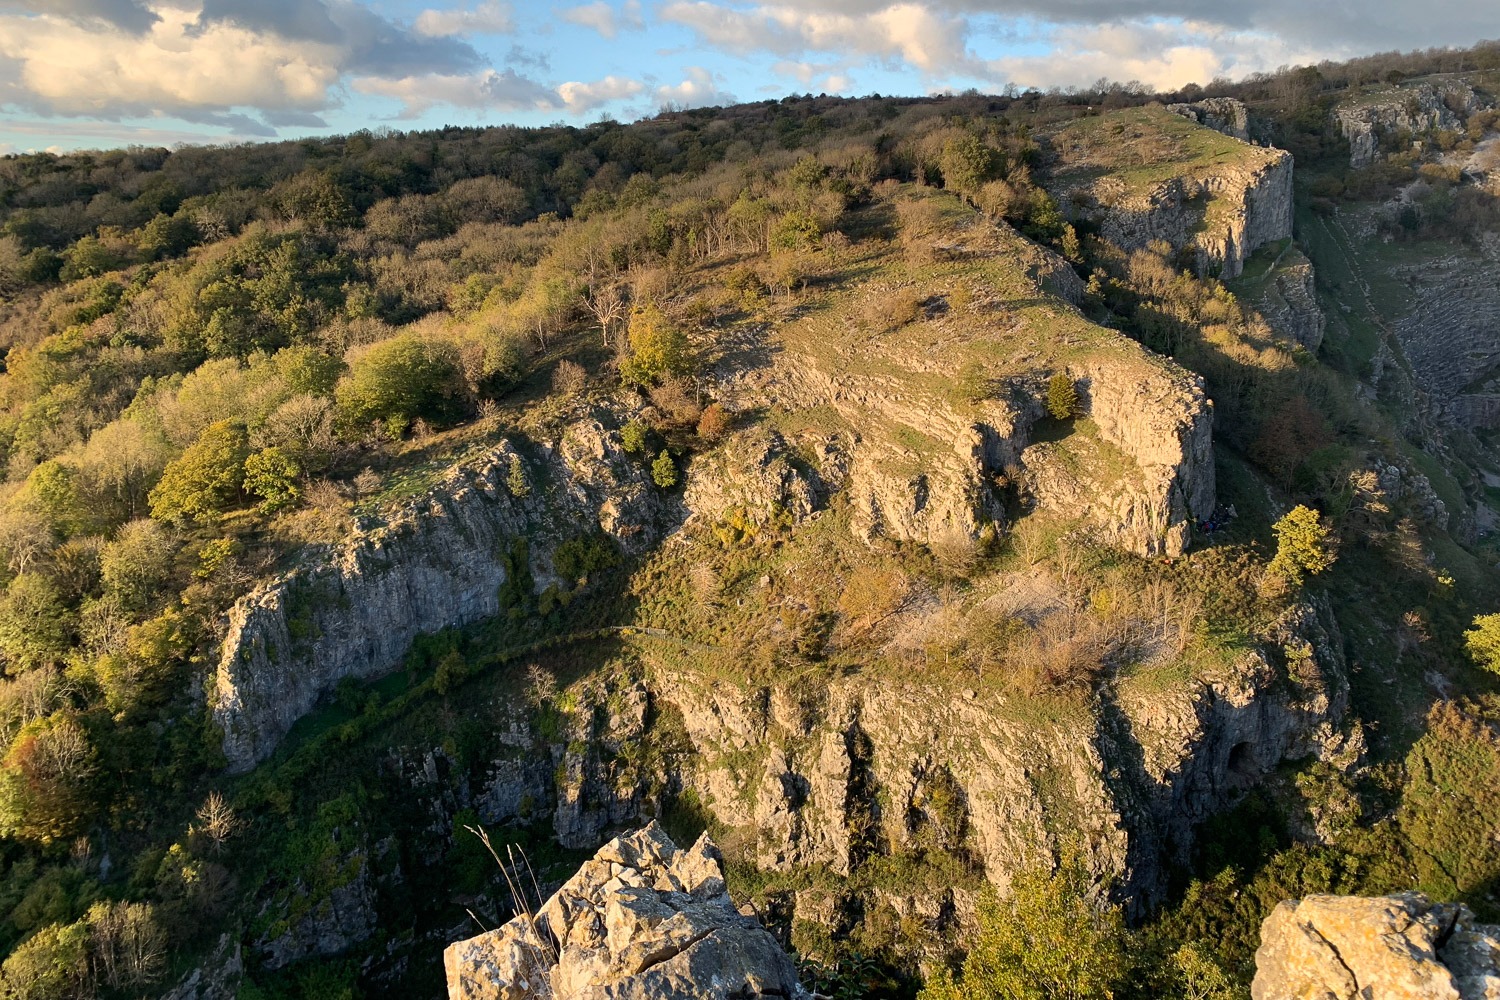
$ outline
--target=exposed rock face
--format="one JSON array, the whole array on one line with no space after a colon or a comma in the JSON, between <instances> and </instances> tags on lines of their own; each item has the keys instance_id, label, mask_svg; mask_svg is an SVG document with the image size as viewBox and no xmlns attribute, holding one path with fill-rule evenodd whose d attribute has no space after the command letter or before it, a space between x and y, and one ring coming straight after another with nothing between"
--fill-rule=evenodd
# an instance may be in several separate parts
<instances>
[{"instance_id":1,"label":"exposed rock face","mask_svg":"<svg viewBox=\"0 0 1500 1000\"><path fill-rule=\"evenodd\" d=\"M244 771L268 756L294 723L341 679L375 677L399 665L417 635L472 623L498 614L501 588L514 574L529 575L538 587L553 580L551 552L558 543L596 526L628 550L637 550L658 537L659 495L641 463L630 461L619 446L618 435L591 418L573 425L547 460L552 480L562 485L543 498L539 489L523 499L510 495L506 482L514 449L505 441L476 461L456 467L445 480L379 524L359 531L331 552L258 588L235 604L213 686L211 707L224 732L224 748L231 770Z\"/></svg>"},{"instance_id":2,"label":"exposed rock face","mask_svg":"<svg viewBox=\"0 0 1500 1000\"><path fill-rule=\"evenodd\" d=\"M1202 175L1186 173L1134 190L1117 176L1108 174L1062 193L1059 199L1066 214L1074 220L1085 219L1097 225L1103 237L1128 252L1143 248L1154 241L1166 241L1175 251L1191 253L1198 271L1233 279L1242 272L1246 259L1260 246L1292 236L1293 192L1293 160L1284 150L1246 146L1241 161Z\"/></svg>"},{"instance_id":3,"label":"exposed rock face","mask_svg":"<svg viewBox=\"0 0 1500 1000\"><path fill-rule=\"evenodd\" d=\"M1037 461L1050 449L1032 448L1022 454L1029 484L1038 502L1053 509L1073 511L1093 522L1108 543L1146 556L1179 555L1187 549L1194 521L1208 518L1214 509L1216 496L1212 440L1212 411L1200 379L1183 374L1179 377L1125 360L1087 361L1068 373L1081 387L1086 413L1096 427L1103 444L1094 450L1119 452L1124 462L1096 453L1081 464L1092 473L1081 477L1071 472L1076 463ZM1117 468L1113 479L1099 470Z\"/></svg>"},{"instance_id":4,"label":"exposed rock face","mask_svg":"<svg viewBox=\"0 0 1500 1000\"><path fill-rule=\"evenodd\" d=\"M1382 138L1387 134L1403 131L1416 135L1431 130L1448 130L1460 128L1469 113L1485 107L1485 100L1464 80L1450 80L1437 83L1428 82L1392 89L1363 98L1358 103L1336 109L1333 117L1351 148L1350 163L1353 168L1367 167L1377 159Z\"/></svg>"},{"instance_id":5,"label":"exposed rock face","mask_svg":"<svg viewBox=\"0 0 1500 1000\"><path fill-rule=\"evenodd\" d=\"M1273 265L1271 273L1249 304L1254 307L1277 333L1315 354L1321 345L1326 331L1327 319L1317 301L1315 286L1315 273L1311 261L1294 246L1289 246Z\"/></svg>"},{"instance_id":6,"label":"exposed rock face","mask_svg":"<svg viewBox=\"0 0 1500 1000\"><path fill-rule=\"evenodd\" d=\"M717 850L704 834L691 849L681 850L653 823L636 833L611 841L531 917L523 914L499 929L450 946L444 954L449 1000L529 1000L556 997L574 1000L720 1000L757 996L805 998L792 962L758 921L737 913L725 888Z\"/></svg>"},{"instance_id":7,"label":"exposed rock face","mask_svg":"<svg viewBox=\"0 0 1500 1000\"><path fill-rule=\"evenodd\" d=\"M1203 126L1244 141L1250 141L1249 128L1250 124L1248 111L1243 103L1234 98L1208 98L1198 102L1169 104L1167 110L1187 118Z\"/></svg>"},{"instance_id":8,"label":"exposed rock face","mask_svg":"<svg viewBox=\"0 0 1500 1000\"><path fill-rule=\"evenodd\" d=\"M240 944L232 935L224 934L214 950L202 964L192 970L172 989L163 995L162 1000L236 1000L244 971L243 953Z\"/></svg>"},{"instance_id":9,"label":"exposed rock face","mask_svg":"<svg viewBox=\"0 0 1500 1000\"><path fill-rule=\"evenodd\" d=\"M1493 1000L1500 995L1500 927L1475 925L1472 913L1459 904L1435 904L1417 892L1376 898L1314 896L1282 902L1264 922L1252 992L1254 1000Z\"/></svg>"}]
</instances>

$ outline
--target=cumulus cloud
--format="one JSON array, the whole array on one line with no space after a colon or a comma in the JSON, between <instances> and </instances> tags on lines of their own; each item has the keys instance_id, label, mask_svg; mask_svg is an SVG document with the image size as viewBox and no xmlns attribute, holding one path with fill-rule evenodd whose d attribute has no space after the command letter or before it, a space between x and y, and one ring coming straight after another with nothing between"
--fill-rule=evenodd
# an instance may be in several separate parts
<instances>
[{"instance_id":1,"label":"cumulus cloud","mask_svg":"<svg viewBox=\"0 0 1500 1000\"><path fill-rule=\"evenodd\" d=\"M1291 44L1266 33L1230 30L1211 24L1150 22L1063 27L1048 33L1046 55L1003 58L989 64L989 76L1029 86L1044 87L1086 84L1102 77L1120 81L1138 81L1159 90L1175 89L1192 82L1205 83L1217 77L1233 78L1283 65L1315 63L1336 53Z\"/></svg>"},{"instance_id":2,"label":"cumulus cloud","mask_svg":"<svg viewBox=\"0 0 1500 1000\"><path fill-rule=\"evenodd\" d=\"M685 77L679 84L658 86L654 95L659 105L685 108L719 106L735 103L735 96L719 88L722 79L704 67L692 66L685 69Z\"/></svg>"},{"instance_id":3,"label":"cumulus cloud","mask_svg":"<svg viewBox=\"0 0 1500 1000\"><path fill-rule=\"evenodd\" d=\"M593 82L566 82L557 87L557 94L564 106L574 114L585 113L606 104L635 97L643 92L646 87L640 81L630 78L611 75Z\"/></svg>"},{"instance_id":4,"label":"cumulus cloud","mask_svg":"<svg viewBox=\"0 0 1500 1000\"><path fill-rule=\"evenodd\" d=\"M506 110L551 110L559 106L559 98L556 92L509 69L502 71L489 69L473 74L428 74L397 79L374 77L355 78L352 88L361 93L399 100L403 106L398 118L408 119L417 117L435 105L444 104L462 108Z\"/></svg>"},{"instance_id":5,"label":"cumulus cloud","mask_svg":"<svg viewBox=\"0 0 1500 1000\"><path fill-rule=\"evenodd\" d=\"M415 30L420 34L433 37L446 37L470 34L481 35L509 34L515 29L510 4L487 0L473 9L425 10L419 15L414 23Z\"/></svg>"},{"instance_id":6,"label":"cumulus cloud","mask_svg":"<svg viewBox=\"0 0 1500 1000\"><path fill-rule=\"evenodd\" d=\"M767 51L788 57L810 52L826 52L904 62L931 76L972 71L977 63L967 50L967 22L959 17L920 3L902 2L854 13L803 5L767 5L734 9L705 0L674 0L661 8L660 18L690 28L704 43L733 52Z\"/></svg>"},{"instance_id":7,"label":"cumulus cloud","mask_svg":"<svg viewBox=\"0 0 1500 1000\"><path fill-rule=\"evenodd\" d=\"M0 0L0 13L31 13L50 14L80 21L99 20L129 31L138 32L148 29L157 19L155 13L139 0Z\"/></svg>"},{"instance_id":8,"label":"cumulus cloud","mask_svg":"<svg viewBox=\"0 0 1500 1000\"><path fill-rule=\"evenodd\" d=\"M339 75L340 52L331 45L258 33L228 21L200 27L195 12L165 7L157 9L158 20L141 35L120 30L100 30L60 16L0 16L0 55L12 65L6 96L9 102L56 114L87 116L105 119L165 113L181 118L186 114L252 107L315 111L325 107Z\"/></svg>"},{"instance_id":9,"label":"cumulus cloud","mask_svg":"<svg viewBox=\"0 0 1500 1000\"><path fill-rule=\"evenodd\" d=\"M628 0L619 10L604 0L597 0L591 3L563 9L559 14L564 21L592 29L607 39L614 39L622 29L641 30L644 24L639 0Z\"/></svg>"}]
</instances>

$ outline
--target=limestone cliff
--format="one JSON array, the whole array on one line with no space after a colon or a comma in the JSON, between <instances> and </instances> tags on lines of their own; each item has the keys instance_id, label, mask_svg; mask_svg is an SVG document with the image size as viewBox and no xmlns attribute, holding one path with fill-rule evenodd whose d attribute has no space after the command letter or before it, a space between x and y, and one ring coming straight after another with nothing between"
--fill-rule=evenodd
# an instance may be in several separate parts
<instances>
[{"instance_id":1,"label":"limestone cliff","mask_svg":"<svg viewBox=\"0 0 1500 1000\"><path fill-rule=\"evenodd\" d=\"M557 445L538 458L531 477L550 489L535 488L525 497L513 496L506 484L514 447L503 441L475 460L457 465L435 487L358 531L332 550L308 553L302 565L261 585L234 606L211 690L212 710L224 733L224 748L231 770L244 771L268 756L291 727L343 678L372 678L397 667L418 635L474 623L500 613L501 587L514 577L530 588L555 580L550 558L557 543L597 527L629 550L637 550L658 537L659 495L641 463L629 460L619 446L618 434L591 418L572 424Z\"/></svg>"},{"instance_id":2,"label":"limestone cliff","mask_svg":"<svg viewBox=\"0 0 1500 1000\"><path fill-rule=\"evenodd\" d=\"M1254 146L1157 107L1070 124L1053 136L1054 163L1048 185L1070 219L1092 225L1106 240L1130 252L1159 240L1191 258L1197 271L1231 278L1240 275L1247 258L1263 245L1292 236L1293 164L1291 155L1279 149ZM1149 167L1142 167L1140 157L1149 157Z\"/></svg>"},{"instance_id":3,"label":"limestone cliff","mask_svg":"<svg viewBox=\"0 0 1500 1000\"><path fill-rule=\"evenodd\" d=\"M764 995L799 1000L810 996L799 984L794 964L756 919L737 913L726 890L717 850L705 834L690 848L682 851L654 824L608 843L534 913L522 913L497 930L449 946L444 954L449 1000L543 1000L554 997L584 1000L719 1000Z\"/></svg>"},{"instance_id":4,"label":"limestone cliff","mask_svg":"<svg viewBox=\"0 0 1500 1000\"><path fill-rule=\"evenodd\" d=\"M1250 141L1250 117L1247 109L1241 101L1231 98L1208 98L1197 102L1168 104L1167 110L1203 126L1244 141Z\"/></svg>"},{"instance_id":5,"label":"limestone cliff","mask_svg":"<svg viewBox=\"0 0 1500 1000\"><path fill-rule=\"evenodd\" d=\"M1418 82L1398 87L1380 87L1336 108L1333 114L1335 122L1350 146L1350 165L1355 168L1367 167L1377 159L1383 139L1401 133L1414 137L1433 130L1452 130L1461 128L1468 114L1486 106L1485 100L1462 78Z\"/></svg>"},{"instance_id":6,"label":"limestone cliff","mask_svg":"<svg viewBox=\"0 0 1500 1000\"><path fill-rule=\"evenodd\" d=\"M1478 925L1466 906L1433 903L1420 893L1405 893L1397 896L1373 898L1314 896L1282 902L1264 922L1252 992L1253 1000L1302 1000L1311 996L1328 1000L1491 1000L1500 994L1500 927Z\"/></svg>"}]
</instances>

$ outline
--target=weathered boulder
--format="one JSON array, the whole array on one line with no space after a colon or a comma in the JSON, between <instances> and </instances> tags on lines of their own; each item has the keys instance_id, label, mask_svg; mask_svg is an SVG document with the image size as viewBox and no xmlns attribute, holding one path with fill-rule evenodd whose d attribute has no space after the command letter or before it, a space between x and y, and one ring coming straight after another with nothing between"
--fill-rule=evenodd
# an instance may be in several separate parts
<instances>
[{"instance_id":1,"label":"weathered boulder","mask_svg":"<svg viewBox=\"0 0 1500 1000\"><path fill-rule=\"evenodd\" d=\"M717 851L705 834L688 850L680 850L654 822L639 831L610 842L534 914L521 914L499 929L449 946L443 954L450 1000L524 1000L565 996L573 1000L688 1000L755 996L808 997L798 982L795 965L757 920L738 914L727 893Z\"/></svg>"},{"instance_id":2,"label":"weathered boulder","mask_svg":"<svg viewBox=\"0 0 1500 1000\"><path fill-rule=\"evenodd\" d=\"M1369 899L1320 895L1282 902L1264 922L1252 991L1253 1000L1492 1000L1500 996L1500 927L1476 925L1471 912L1460 904L1436 904L1417 892Z\"/></svg>"}]
</instances>

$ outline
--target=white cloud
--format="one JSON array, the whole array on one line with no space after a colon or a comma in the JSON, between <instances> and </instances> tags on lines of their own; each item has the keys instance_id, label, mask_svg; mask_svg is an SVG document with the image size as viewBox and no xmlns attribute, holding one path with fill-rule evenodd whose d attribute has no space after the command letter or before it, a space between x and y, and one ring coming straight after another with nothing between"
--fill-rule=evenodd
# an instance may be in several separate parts
<instances>
[{"instance_id":1,"label":"white cloud","mask_svg":"<svg viewBox=\"0 0 1500 1000\"><path fill-rule=\"evenodd\" d=\"M557 95L568 110L575 114L585 113L603 105L616 101L635 97L644 91L645 87L639 80L611 75L594 82L566 82L557 87Z\"/></svg>"},{"instance_id":2,"label":"white cloud","mask_svg":"<svg viewBox=\"0 0 1500 1000\"><path fill-rule=\"evenodd\" d=\"M474 74L428 74L395 79L372 77L355 78L351 85L359 93L399 100L404 105L398 117L413 119L438 103L462 108L508 110L551 110L560 106L557 93L511 70L499 71L490 69Z\"/></svg>"},{"instance_id":3,"label":"white cloud","mask_svg":"<svg viewBox=\"0 0 1500 1000\"><path fill-rule=\"evenodd\" d=\"M328 105L330 88L339 80L341 54L337 47L254 32L225 21L197 26L196 11L161 6L151 27L141 34L49 16L0 16L0 56L12 61L16 71L5 96L12 102L34 106L52 113L106 118L195 109L222 110L238 106L315 110Z\"/></svg>"},{"instance_id":4,"label":"white cloud","mask_svg":"<svg viewBox=\"0 0 1500 1000\"><path fill-rule=\"evenodd\" d=\"M661 8L660 18L692 29L705 43L732 52L766 51L787 57L815 51L904 62L931 76L971 72L977 65L967 48L967 20L920 3L906 2L885 5L860 13L820 10L811 5L764 5L747 8L728 8L706 0L674 0Z\"/></svg>"},{"instance_id":5,"label":"white cloud","mask_svg":"<svg viewBox=\"0 0 1500 1000\"><path fill-rule=\"evenodd\" d=\"M1314 63L1334 53L1290 45L1277 37L1258 32L1234 31L1203 23L1170 24L1156 22L1107 24L1096 27L1071 26L1049 33L1050 50L1045 55L999 59L989 64L989 77L1035 87L1087 85L1102 77L1121 82L1138 81L1154 89L1172 90L1193 82L1204 84L1216 77L1235 78L1285 65Z\"/></svg>"},{"instance_id":6,"label":"white cloud","mask_svg":"<svg viewBox=\"0 0 1500 1000\"><path fill-rule=\"evenodd\" d=\"M659 105L670 105L682 108L720 106L735 103L735 97L719 88L720 78L705 68L694 66L685 68L685 78L678 84L658 87L654 94Z\"/></svg>"},{"instance_id":7,"label":"white cloud","mask_svg":"<svg viewBox=\"0 0 1500 1000\"><path fill-rule=\"evenodd\" d=\"M565 21L595 30L606 39L614 39L622 29L637 31L645 27L639 0L629 0L618 10L605 0L597 0L593 2L563 9L559 15Z\"/></svg>"},{"instance_id":8,"label":"white cloud","mask_svg":"<svg viewBox=\"0 0 1500 1000\"><path fill-rule=\"evenodd\" d=\"M496 0L486 0L472 9L426 9L419 14L413 25L417 32L428 37L447 37L463 35L508 34L515 29L510 5Z\"/></svg>"}]
</instances>

